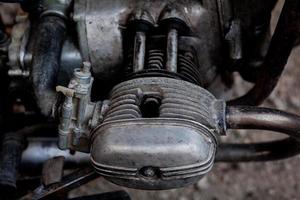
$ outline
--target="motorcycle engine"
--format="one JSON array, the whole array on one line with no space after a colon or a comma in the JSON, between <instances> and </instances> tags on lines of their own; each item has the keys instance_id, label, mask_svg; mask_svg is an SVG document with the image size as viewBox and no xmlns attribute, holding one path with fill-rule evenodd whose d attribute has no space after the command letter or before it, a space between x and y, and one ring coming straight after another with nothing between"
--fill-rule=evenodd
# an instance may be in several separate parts
<instances>
[{"instance_id":1,"label":"motorcycle engine","mask_svg":"<svg viewBox=\"0 0 300 200\"><path fill-rule=\"evenodd\" d=\"M145 189L166 189L183 186L196 182L212 168L217 146L217 138L224 126L220 120L224 118L225 106L206 90L200 86L206 86L215 78L216 70L216 59L212 59L218 54L220 41L216 36L220 26L215 26L212 32L210 24L217 24L218 20L216 13L210 12L203 4L213 8L214 5L208 1L204 3L192 0L163 2L159 1L118 1L81 1L75 2L83 6L75 9L74 16L78 26L78 30L86 30L85 34L80 35L80 40L87 52L94 78L110 82L112 78L120 77L123 81L114 86L110 93L108 100L102 102L100 110L94 110L94 115L100 114L100 120L94 124L89 137L92 164L98 173L113 182L124 186ZM66 140L61 148L71 148L76 137L80 145L80 130L76 131L76 124L74 134L69 133L70 127L65 130L60 129L61 140Z\"/></svg>"},{"instance_id":2,"label":"motorcycle engine","mask_svg":"<svg viewBox=\"0 0 300 200\"><path fill-rule=\"evenodd\" d=\"M263 13L267 9L271 10L274 2L261 3L257 1L257 9L246 14L240 8L240 3L234 1L212 0L77 0L46 0L38 6L42 6L39 23L28 23L28 19L19 20L19 26L14 27L16 34L12 34L15 39L9 50L11 68L8 73L12 76L25 76L32 80L38 107L44 116L55 115L59 120L59 148L90 153L91 162L97 172L110 181L123 186L141 189L167 189L181 187L194 183L210 171L214 163L219 137L225 134L225 102L215 97L221 89L215 86L224 76L236 70L241 62L251 63L239 71L245 79L252 80L247 70L257 68L265 55L268 38L268 24L263 24L269 19L257 21L252 19L254 15ZM247 37L248 43L242 42L242 37ZM249 33L243 30L256 30Z\"/></svg>"}]
</instances>

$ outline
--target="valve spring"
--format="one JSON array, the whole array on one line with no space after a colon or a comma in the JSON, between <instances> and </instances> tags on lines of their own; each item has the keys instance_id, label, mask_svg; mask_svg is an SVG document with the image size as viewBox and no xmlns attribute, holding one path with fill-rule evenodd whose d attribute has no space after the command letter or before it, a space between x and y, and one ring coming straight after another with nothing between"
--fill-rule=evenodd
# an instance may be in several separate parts
<instances>
[{"instance_id":1,"label":"valve spring","mask_svg":"<svg viewBox=\"0 0 300 200\"><path fill-rule=\"evenodd\" d=\"M164 52L161 50L157 49L153 49L148 51L148 57L147 62L146 69L163 70L164 68Z\"/></svg>"},{"instance_id":2,"label":"valve spring","mask_svg":"<svg viewBox=\"0 0 300 200\"><path fill-rule=\"evenodd\" d=\"M178 73L182 75L184 78L186 80L190 82L194 83L198 85L202 85L201 76L201 75L198 68L196 63L190 53L186 53L183 55L184 54L179 54L178 57Z\"/></svg>"},{"instance_id":3,"label":"valve spring","mask_svg":"<svg viewBox=\"0 0 300 200\"><path fill-rule=\"evenodd\" d=\"M178 70L177 75L182 79L189 82L193 83L197 85L202 85L201 76L200 72L197 66L198 66L197 62L194 58L193 54L190 52L179 52L178 57ZM145 63L145 70L151 70L160 71L162 74L167 72L165 68L165 53L163 50L159 49L151 49L147 51L147 53ZM126 76L128 76L132 74L133 70L133 66L132 59L133 61L133 56L132 52L130 52L127 57L128 61L126 69L125 67L125 72Z\"/></svg>"}]
</instances>

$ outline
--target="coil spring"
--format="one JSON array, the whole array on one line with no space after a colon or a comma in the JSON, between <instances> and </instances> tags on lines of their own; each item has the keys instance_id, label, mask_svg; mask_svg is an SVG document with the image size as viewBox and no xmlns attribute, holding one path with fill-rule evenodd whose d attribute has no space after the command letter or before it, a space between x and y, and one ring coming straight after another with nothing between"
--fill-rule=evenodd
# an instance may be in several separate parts
<instances>
[{"instance_id":1,"label":"coil spring","mask_svg":"<svg viewBox=\"0 0 300 200\"><path fill-rule=\"evenodd\" d=\"M201 75L193 55L191 52L179 52L178 57L178 72L177 72L183 80L193 83L197 85L202 85L201 76ZM165 53L163 50L159 49L151 49L147 51L147 52L145 64L145 69L148 70L153 70L160 71L163 73L165 70ZM128 61L127 65L125 69L125 74L128 75L132 74L133 70L133 61L132 63L133 58L133 54L134 53L130 52L127 57Z\"/></svg>"},{"instance_id":2,"label":"coil spring","mask_svg":"<svg viewBox=\"0 0 300 200\"><path fill-rule=\"evenodd\" d=\"M189 56L192 54L186 53L184 54L186 55L179 54L178 59L178 73L182 75L185 79L198 85L202 85L201 76L197 66L193 60L193 57Z\"/></svg>"},{"instance_id":3,"label":"coil spring","mask_svg":"<svg viewBox=\"0 0 300 200\"><path fill-rule=\"evenodd\" d=\"M147 62L146 69L150 69L163 70L164 66L164 52L161 50L157 49L153 49L148 51L148 57Z\"/></svg>"},{"instance_id":4,"label":"coil spring","mask_svg":"<svg viewBox=\"0 0 300 200\"><path fill-rule=\"evenodd\" d=\"M193 57L193 54L189 52L182 53L180 52L178 56L178 72L184 80L191 82L198 85L202 85L201 79L201 75L199 71L196 63ZM165 54L163 50L156 49L152 49L148 51L148 57L146 65L146 69L160 70L164 70L165 56Z\"/></svg>"}]
</instances>

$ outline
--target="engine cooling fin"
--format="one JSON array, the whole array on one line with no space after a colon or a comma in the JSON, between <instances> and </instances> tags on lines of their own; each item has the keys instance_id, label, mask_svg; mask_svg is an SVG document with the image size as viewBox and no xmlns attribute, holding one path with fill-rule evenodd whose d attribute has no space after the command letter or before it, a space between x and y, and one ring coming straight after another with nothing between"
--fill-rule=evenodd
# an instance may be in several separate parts
<instances>
[{"instance_id":1,"label":"engine cooling fin","mask_svg":"<svg viewBox=\"0 0 300 200\"><path fill-rule=\"evenodd\" d=\"M224 119L224 107L223 102L216 100L214 96L204 89L198 86L185 81L161 77L140 78L127 81L115 86L110 95L109 107L103 118L103 123L94 130L92 136L91 157L92 163L97 172L114 183L125 186L142 189L166 189L180 187L194 183L207 173L213 165L217 146L217 136L222 133L224 125L219 119Z\"/></svg>"}]
</instances>

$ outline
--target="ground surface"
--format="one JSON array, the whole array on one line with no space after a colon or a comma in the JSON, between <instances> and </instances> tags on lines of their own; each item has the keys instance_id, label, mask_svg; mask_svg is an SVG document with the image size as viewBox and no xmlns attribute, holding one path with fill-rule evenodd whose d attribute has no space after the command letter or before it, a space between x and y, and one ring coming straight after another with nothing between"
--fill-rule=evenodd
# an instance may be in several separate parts
<instances>
[{"instance_id":1,"label":"ground surface","mask_svg":"<svg viewBox=\"0 0 300 200\"><path fill-rule=\"evenodd\" d=\"M183 189L164 191L148 192L129 189L124 189L129 192L133 200L148 200L152 199L159 200L169 199L188 200L197 200L201 199L208 200L222 200L226 199L235 200L249 200L253 199L276 200L293 200L300 199L300 156L281 161L264 163L223 164L216 164L212 171L203 179L194 185ZM280 80L277 88L263 106L276 108L289 111L300 115L300 47L294 49L283 76ZM71 194L73 196L103 192L120 189L119 187L109 183L102 179L100 179L78 189ZM263 137L259 136L262 134L245 134L248 132L242 132L229 140L236 141L250 142L259 139L270 139L268 134L263 134ZM243 84L238 78L237 80L239 87L235 88L232 92L237 95L243 94L248 86ZM280 10L280 7L275 10L275 17Z\"/></svg>"}]
</instances>

